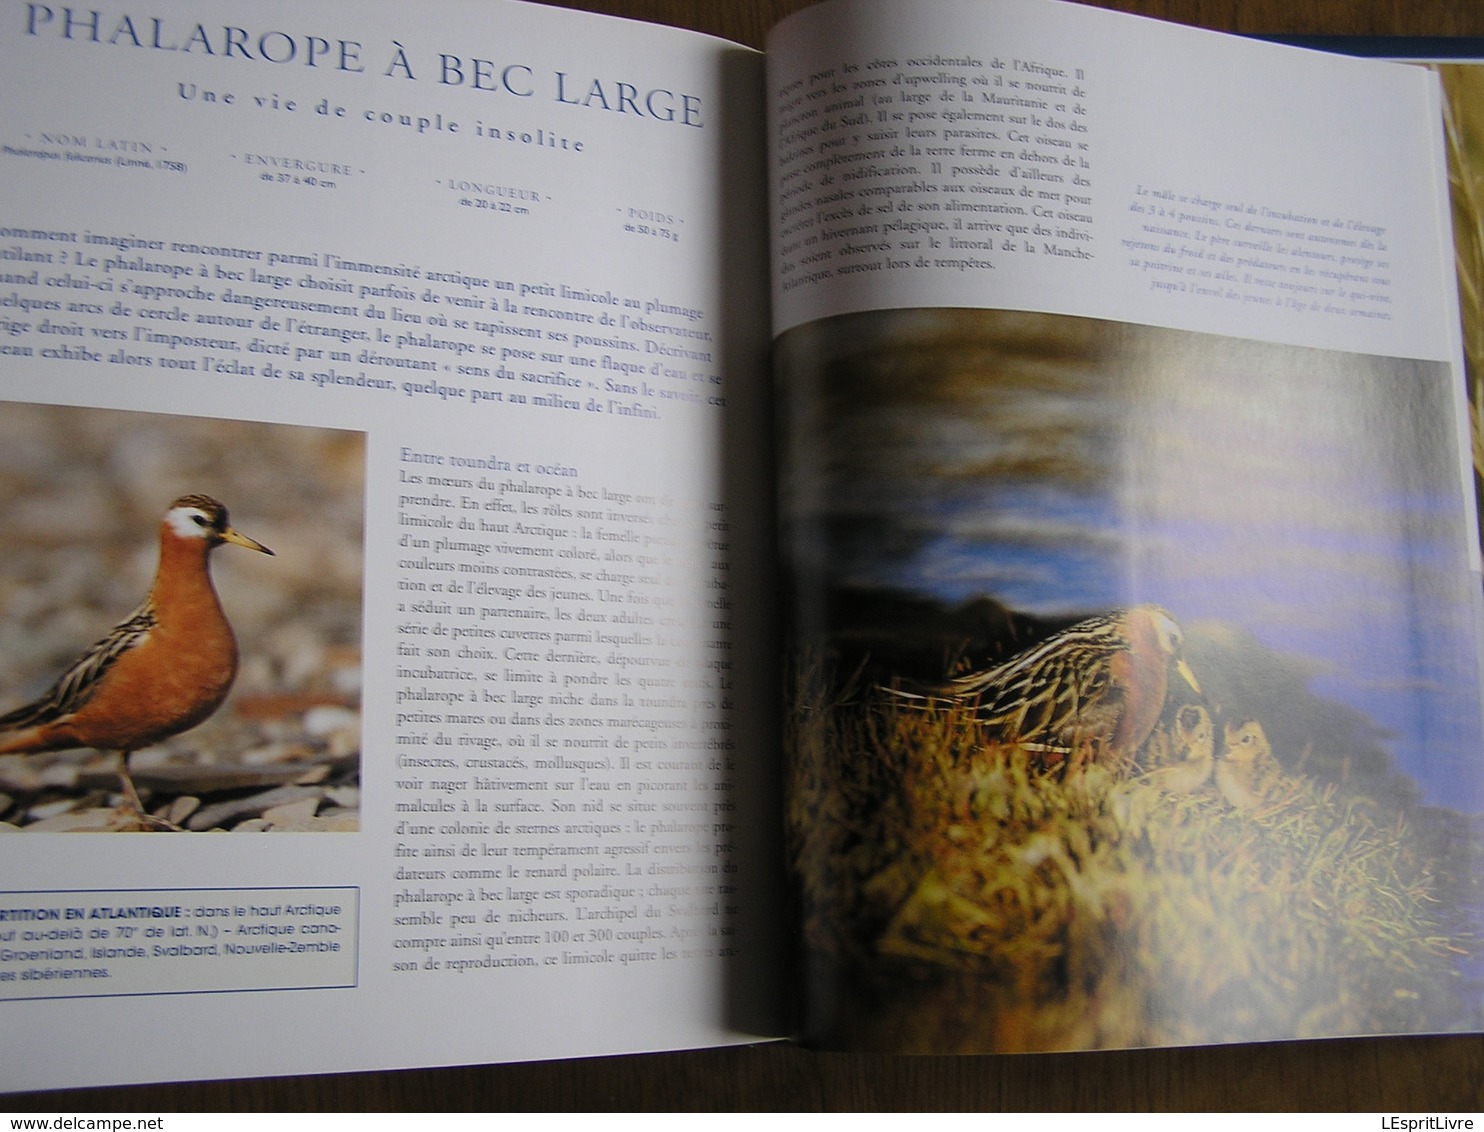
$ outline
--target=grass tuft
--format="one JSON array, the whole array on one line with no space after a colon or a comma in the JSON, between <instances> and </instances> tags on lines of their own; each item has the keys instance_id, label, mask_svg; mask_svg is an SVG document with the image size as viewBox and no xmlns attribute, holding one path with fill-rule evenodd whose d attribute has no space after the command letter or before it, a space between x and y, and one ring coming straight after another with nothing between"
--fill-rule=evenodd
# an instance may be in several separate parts
<instances>
[{"instance_id":1,"label":"grass tuft","mask_svg":"<svg viewBox=\"0 0 1484 1132\"><path fill-rule=\"evenodd\" d=\"M1458 957L1473 950L1450 910L1435 838L1417 836L1409 818L1287 770L1267 782L1260 800L1239 809L1210 781L1182 793L1136 767L1048 765L1045 753L987 737L964 705L908 701L814 663L797 674L789 713L788 848L803 910L804 937L819 976L814 992L830 1018L808 1036L831 1045L924 1052L1097 1048L1419 1031L1467 1026Z\"/></svg>"}]
</instances>

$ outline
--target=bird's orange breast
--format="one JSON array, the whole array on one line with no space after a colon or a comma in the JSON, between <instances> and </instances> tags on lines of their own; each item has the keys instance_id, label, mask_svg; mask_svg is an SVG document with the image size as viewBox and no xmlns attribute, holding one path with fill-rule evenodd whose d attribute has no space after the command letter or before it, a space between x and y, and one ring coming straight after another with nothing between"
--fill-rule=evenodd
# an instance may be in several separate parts
<instances>
[{"instance_id":1,"label":"bird's orange breast","mask_svg":"<svg viewBox=\"0 0 1484 1132\"><path fill-rule=\"evenodd\" d=\"M103 749L132 750L147 746L199 724L219 707L228 693L237 672L237 650L230 629L223 619L219 632L183 634L162 623L140 644L117 660L91 698L66 725L79 745Z\"/></svg>"}]
</instances>

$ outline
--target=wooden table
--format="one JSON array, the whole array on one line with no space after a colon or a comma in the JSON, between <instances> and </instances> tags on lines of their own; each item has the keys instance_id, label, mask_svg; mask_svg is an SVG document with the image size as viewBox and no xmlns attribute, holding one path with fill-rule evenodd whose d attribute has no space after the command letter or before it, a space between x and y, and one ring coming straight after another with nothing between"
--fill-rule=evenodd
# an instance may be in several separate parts
<instances>
[{"instance_id":1,"label":"wooden table","mask_svg":"<svg viewBox=\"0 0 1484 1132\"><path fill-rule=\"evenodd\" d=\"M1484 1111L1484 1036L1372 1039L1267 1045L1058 1055L917 1058L816 1053L781 1045L555 1062L22 1094L4 1099L0 1107L41 1111L304 1110L1036 1110L1315 1110ZM1101 6L1247 34L1484 35L1484 5L1477 0L1102 0ZM688 27L760 47L768 26L805 3L800 0L566 0L566 6ZM147 1011L135 1040L149 1040Z\"/></svg>"}]
</instances>

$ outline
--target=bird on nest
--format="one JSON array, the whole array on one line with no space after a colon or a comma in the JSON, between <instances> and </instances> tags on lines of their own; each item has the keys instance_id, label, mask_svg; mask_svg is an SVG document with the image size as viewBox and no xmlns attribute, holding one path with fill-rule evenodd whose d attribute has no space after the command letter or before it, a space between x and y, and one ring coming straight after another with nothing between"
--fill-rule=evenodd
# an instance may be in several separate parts
<instances>
[{"instance_id":1,"label":"bird on nest","mask_svg":"<svg viewBox=\"0 0 1484 1132\"><path fill-rule=\"evenodd\" d=\"M967 705L982 727L999 738L1070 766L1090 762L1127 763L1145 743L1164 711L1173 672L1199 696L1201 688L1183 656L1183 633L1170 613L1157 605L1145 604L1085 619L990 669L957 677L929 694L898 693L918 702Z\"/></svg>"},{"instance_id":2,"label":"bird on nest","mask_svg":"<svg viewBox=\"0 0 1484 1132\"><path fill-rule=\"evenodd\" d=\"M1260 722L1253 718L1239 723L1228 723L1224 726L1222 747L1215 766L1214 781L1223 798L1236 810L1253 813L1297 794L1297 784L1284 773Z\"/></svg>"},{"instance_id":3,"label":"bird on nest","mask_svg":"<svg viewBox=\"0 0 1484 1132\"><path fill-rule=\"evenodd\" d=\"M73 663L41 697L0 717L0 754L30 754L84 747L117 752L124 807L146 829L178 828L145 814L127 765L130 754L200 724L219 708L237 675L238 655L234 634L217 597L209 572L209 552L226 542L270 555L273 551L231 528L226 507L209 495L193 494L175 499L161 521L159 562L153 585L141 605Z\"/></svg>"},{"instance_id":4,"label":"bird on nest","mask_svg":"<svg viewBox=\"0 0 1484 1132\"><path fill-rule=\"evenodd\" d=\"M1209 710L1202 704L1182 704L1176 711L1172 719L1155 727L1139 757L1143 781L1169 793L1192 793L1207 783L1211 776L1215 758L1214 726Z\"/></svg>"}]
</instances>

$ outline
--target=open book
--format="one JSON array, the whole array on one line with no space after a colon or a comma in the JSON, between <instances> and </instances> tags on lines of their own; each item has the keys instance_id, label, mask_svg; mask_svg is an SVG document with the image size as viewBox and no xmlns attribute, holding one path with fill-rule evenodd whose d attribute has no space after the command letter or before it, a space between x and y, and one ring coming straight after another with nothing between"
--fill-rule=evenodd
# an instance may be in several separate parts
<instances>
[{"instance_id":1,"label":"open book","mask_svg":"<svg viewBox=\"0 0 1484 1132\"><path fill-rule=\"evenodd\" d=\"M1479 1027L1480 578L1437 82L1417 68L1325 56L1043 1L824 4L780 24L765 55L691 33L534 6L490 3L253 5L232 1L139 10L19 4L2 24L0 539L1 1012L12 1041L0 1080L6 1089L541 1058L720 1044L795 1034L835 1047L943 1051L1080 1048Z\"/></svg>"}]
</instances>

